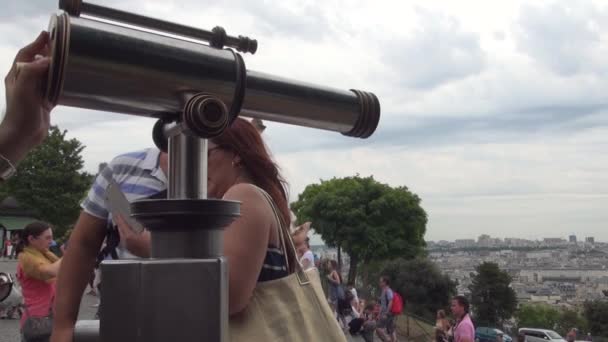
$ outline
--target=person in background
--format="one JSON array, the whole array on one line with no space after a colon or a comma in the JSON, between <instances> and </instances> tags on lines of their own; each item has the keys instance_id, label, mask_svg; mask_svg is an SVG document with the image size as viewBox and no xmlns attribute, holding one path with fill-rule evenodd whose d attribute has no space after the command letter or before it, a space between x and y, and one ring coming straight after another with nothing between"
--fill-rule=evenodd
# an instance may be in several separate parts
<instances>
[{"instance_id":1,"label":"person in background","mask_svg":"<svg viewBox=\"0 0 608 342\"><path fill-rule=\"evenodd\" d=\"M338 304L339 297L343 297L344 293L340 294L341 289L342 279L338 271L338 264L336 260L328 260L328 266L329 274L326 276L329 281L329 297L328 301L333 311L337 314Z\"/></svg>"},{"instance_id":2,"label":"person in background","mask_svg":"<svg viewBox=\"0 0 608 342\"><path fill-rule=\"evenodd\" d=\"M361 334L365 342L374 342L374 332L376 331L377 321L378 317L375 316L374 311L376 304L374 301L370 301L370 302L366 304L364 308L362 313L362 317L363 321Z\"/></svg>"},{"instance_id":3,"label":"person in background","mask_svg":"<svg viewBox=\"0 0 608 342\"><path fill-rule=\"evenodd\" d=\"M566 340L569 342L573 342L577 339L577 335L578 331L576 328L572 328L567 334L566 336Z\"/></svg>"},{"instance_id":4,"label":"person in background","mask_svg":"<svg viewBox=\"0 0 608 342\"><path fill-rule=\"evenodd\" d=\"M308 239L308 233L310 229L311 223L307 222L298 226L291 232L291 236L299 258L302 258L304 253L306 250L306 239Z\"/></svg>"},{"instance_id":5,"label":"person in background","mask_svg":"<svg viewBox=\"0 0 608 342\"><path fill-rule=\"evenodd\" d=\"M298 253L302 255L300 259L300 262L304 270L307 270L315 267L314 255L310 249L310 238L308 237L307 236L301 249Z\"/></svg>"},{"instance_id":6,"label":"person in background","mask_svg":"<svg viewBox=\"0 0 608 342\"><path fill-rule=\"evenodd\" d=\"M12 254L13 247L12 242L10 239L5 239L4 242L4 247L2 250L2 257L7 258Z\"/></svg>"},{"instance_id":7,"label":"person in background","mask_svg":"<svg viewBox=\"0 0 608 342\"><path fill-rule=\"evenodd\" d=\"M349 290L352 295L351 307L352 307L353 313L357 318L361 313L362 307L360 307L360 299L359 299L357 291L352 282L349 282L347 286L347 290L348 292Z\"/></svg>"},{"instance_id":8,"label":"person in background","mask_svg":"<svg viewBox=\"0 0 608 342\"><path fill-rule=\"evenodd\" d=\"M390 311L393 302L394 294L390 286L390 278L387 276L380 276L379 286L382 292L379 299L380 305L380 317L378 323L377 333L381 340L395 342L397 341L395 325L395 316Z\"/></svg>"},{"instance_id":9,"label":"person in background","mask_svg":"<svg viewBox=\"0 0 608 342\"><path fill-rule=\"evenodd\" d=\"M17 232L13 232L11 235L11 242L12 246L16 246L19 244L20 240L19 234ZM15 259L16 257L16 248L12 248L9 257L9 259Z\"/></svg>"},{"instance_id":10,"label":"person in background","mask_svg":"<svg viewBox=\"0 0 608 342\"><path fill-rule=\"evenodd\" d=\"M450 325L447 319L446 320L446 315L444 310L439 310L437 311L436 320L435 330L436 334L436 341L439 342L447 342L448 340L448 332L450 329Z\"/></svg>"},{"instance_id":11,"label":"person in background","mask_svg":"<svg viewBox=\"0 0 608 342\"><path fill-rule=\"evenodd\" d=\"M525 334L521 333L520 332L517 336L517 342L526 342L526 338Z\"/></svg>"},{"instance_id":12,"label":"person in background","mask_svg":"<svg viewBox=\"0 0 608 342\"><path fill-rule=\"evenodd\" d=\"M24 299L25 313L21 319L21 325L22 329L27 318L32 317L45 317L50 316L55 295L55 280L59 272L62 260L49 250L53 236L52 230L49 224L42 222L33 222L26 226L22 233L21 241L17 248L18 261L17 270L17 276L22 288L22 294ZM51 333L49 330L47 338L43 341L48 341ZM22 340L27 342L24 336Z\"/></svg>"},{"instance_id":13,"label":"person in background","mask_svg":"<svg viewBox=\"0 0 608 342\"><path fill-rule=\"evenodd\" d=\"M452 314L456 317L457 321L453 329L454 342L473 342L475 338L475 329L470 317L469 312L469 302L466 297L460 295L453 298L451 305Z\"/></svg>"},{"instance_id":14,"label":"person in background","mask_svg":"<svg viewBox=\"0 0 608 342\"><path fill-rule=\"evenodd\" d=\"M6 111L0 127L0 182L4 182L16 172L16 166L27 154L30 150L42 143L48 134L50 123L50 112L52 107L45 99L42 89L42 84L46 77L50 60L48 56L48 46L49 34L43 30L34 42L21 49L17 54L5 79L6 103Z\"/></svg>"}]
</instances>

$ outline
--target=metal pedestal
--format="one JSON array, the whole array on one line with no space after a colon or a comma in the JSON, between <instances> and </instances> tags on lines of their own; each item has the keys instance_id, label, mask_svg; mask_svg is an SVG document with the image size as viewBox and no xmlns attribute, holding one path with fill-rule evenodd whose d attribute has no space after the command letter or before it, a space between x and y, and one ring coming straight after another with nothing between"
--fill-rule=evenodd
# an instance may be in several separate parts
<instances>
[{"instance_id":1,"label":"metal pedestal","mask_svg":"<svg viewBox=\"0 0 608 342\"><path fill-rule=\"evenodd\" d=\"M227 298L227 263L223 258L208 259L138 260L112 261L102 265L103 278L100 334L102 341L129 342L209 341L228 341L227 319L228 315Z\"/></svg>"}]
</instances>

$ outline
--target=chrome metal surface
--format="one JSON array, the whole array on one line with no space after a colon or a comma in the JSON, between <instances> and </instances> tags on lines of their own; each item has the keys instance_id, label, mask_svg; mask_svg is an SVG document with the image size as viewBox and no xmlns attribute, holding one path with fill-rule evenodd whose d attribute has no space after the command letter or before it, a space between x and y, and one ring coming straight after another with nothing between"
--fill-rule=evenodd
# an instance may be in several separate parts
<instances>
[{"instance_id":1,"label":"chrome metal surface","mask_svg":"<svg viewBox=\"0 0 608 342\"><path fill-rule=\"evenodd\" d=\"M60 0L58 7L73 16L85 15L114 21L141 27L191 38L211 43L213 47L222 48L225 46L234 48L241 52L249 52L253 54L257 51L257 40L242 36L236 37L227 35L221 27L217 27L210 31L200 29L145 16L112 8L78 0Z\"/></svg>"},{"instance_id":2,"label":"chrome metal surface","mask_svg":"<svg viewBox=\"0 0 608 342\"><path fill-rule=\"evenodd\" d=\"M202 260L198 259L147 260L104 261L101 266L103 280L102 285L100 334L103 342L145 342L192 341L221 342L228 341L228 327L227 264L224 258Z\"/></svg>"},{"instance_id":3,"label":"chrome metal surface","mask_svg":"<svg viewBox=\"0 0 608 342\"><path fill-rule=\"evenodd\" d=\"M243 79L244 64L239 56L229 50L219 50L200 44L84 18L69 17L67 21L64 31L57 34L51 47L64 51L54 58L50 69L55 73L50 79L50 87L58 99L57 104L129 114L177 120L186 103L194 94L207 93L216 96L231 112L237 113L239 107L243 116L339 132L349 136L368 137L376 130L380 114L380 107L377 98L369 93L333 89L278 77L256 71L247 71L245 88L237 81ZM244 100L241 108L239 98ZM60 30L62 25L56 24Z\"/></svg>"},{"instance_id":4,"label":"chrome metal surface","mask_svg":"<svg viewBox=\"0 0 608 342\"><path fill-rule=\"evenodd\" d=\"M207 140L182 133L178 131L169 137L169 159L168 182L168 198L173 199L207 199L207 148L208 144Z\"/></svg>"},{"instance_id":5,"label":"chrome metal surface","mask_svg":"<svg viewBox=\"0 0 608 342\"><path fill-rule=\"evenodd\" d=\"M197 258L202 259L220 257L223 253L223 227L217 227L214 229L206 229L202 225L200 230L179 231L179 227L174 227L176 230L160 231L151 231L152 249L151 251L154 258L165 258L169 259L178 258Z\"/></svg>"},{"instance_id":6,"label":"chrome metal surface","mask_svg":"<svg viewBox=\"0 0 608 342\"><path fill-rule=\"evenodd\" d=\"M359 115L359 105L356 95L350 91L333 89L287 79L259 72L249 70L247 76L247 86L241 115L260 119L341 132L347 132L354 126Z\"/></svg>"},{"instance_id":7,"label":"chrome metal surface","mask_svg":"<svg viewBox=\"0 0 608 342\"><path fill-rule=\"evenodd\" d=\"M12 288L14 283L10 274L6 273L0 272L0 302L1 302L7 298L11 293Z\"/></svg>"},{"instance_id":8,"label":"chrome metal surface","mask_svg":"<svg viewBox=\"0 0 608 342\"><path fill-rule=\"evenodd\" d=\"M228 50L219 50L200 44L83 18L69 17L66 60L53 60L53 65L64 62L65 66L62 70L63 86L57 102L62 105L152 117L177 116L181 113L186 102L191 96L204 90L209 90L229 108L232 104L235 92L236 69L234 53Z\"/></svg>"}]
</instances>

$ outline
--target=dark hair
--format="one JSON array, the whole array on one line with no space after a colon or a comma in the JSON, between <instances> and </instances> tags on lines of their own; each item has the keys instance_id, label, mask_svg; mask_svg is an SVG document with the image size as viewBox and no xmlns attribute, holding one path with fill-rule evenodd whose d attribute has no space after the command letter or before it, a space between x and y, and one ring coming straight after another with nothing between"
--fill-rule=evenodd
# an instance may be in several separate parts
<instances>
[{"instance_id":1,"label":"dark hair","mask_svg":"<svg viewBox=\"0 0 608 342\"><path fill-rule=\"evenodd\" d=\"M464 307L464 309L465 313L469 313L469 303L468 299L464 296L460 295L453 297L453 300L456 300L460 306Z\"/></svg>"},{"instance_id":2,"label":"dark hair","mask_svg":"<svg viewBox=\"0 0 608 342\"><path fill-rule=\"evenodd\" d=\"M19 241L16 246L16 254L21 253L25 247L29 245L29 236L33 236L34 238L38 237L47 230L51 229L51 225L45 222L40 221L36 221L27 225L19 234Z\"/></svg>"},{"instance_id":3,"label":"dark hair","mask_svg":"<svg viewBox=\"0 0 608 342\"><path fill-rule=\"evenodd\" d=\"M387 286L390 286L390 277L385 275L382 275L380 278L380 280L384 282Z\"/></svg>"}]
</instances>

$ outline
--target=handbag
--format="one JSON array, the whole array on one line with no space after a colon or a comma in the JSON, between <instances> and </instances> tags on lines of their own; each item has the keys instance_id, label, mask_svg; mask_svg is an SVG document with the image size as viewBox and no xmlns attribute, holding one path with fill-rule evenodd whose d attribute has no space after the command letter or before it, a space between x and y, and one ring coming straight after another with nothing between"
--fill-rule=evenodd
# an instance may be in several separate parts
<instances>
[{"instance_id":1,"label":"handbag","mask_svg":"<svg viewBox=\"0 0 608 342\"><path fill-rule=\"evenodd\" d=\"M22 331L25 341L30 341L47 340L51 337L53 322L52 313L51 309L47 316L41 317L32 317L29 312L27 305L24 305L27 317L22 327Z\"/></svg>"},{"instance_id":2,"label":"handbag","mask_svg":"<svg viewBox=\"0 0 608 342\"><path fill-rule=\"evenodd\" d=\"M279 238L286 260L289 273L287 277L259 283L254 290L248 306L240 313L232 316L229 321L230 342L260 341L311 342L309 341L346 342L346 338L326 300L321 284L319 273L315 267L305 271L298 262L292 262L291 266L288 260L297 260L295 247L287 229L281 218L272 198L264 191L260 189L271 206L279 227Z\"/></svg>"}]
</instances>

